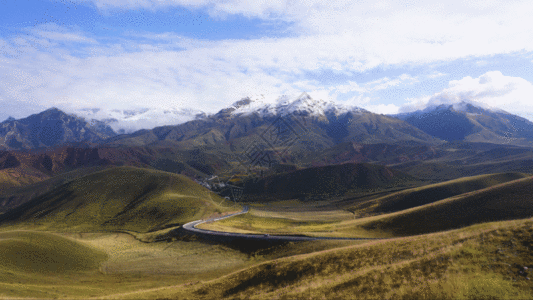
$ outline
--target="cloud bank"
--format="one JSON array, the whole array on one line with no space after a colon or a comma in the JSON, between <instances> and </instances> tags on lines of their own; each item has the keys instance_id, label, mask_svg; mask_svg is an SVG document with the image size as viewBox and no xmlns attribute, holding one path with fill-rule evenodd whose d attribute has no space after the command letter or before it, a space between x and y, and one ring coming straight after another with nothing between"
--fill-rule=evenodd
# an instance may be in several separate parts
<instances>
[{"instance_id":1,"label":"cloud bank","mask_svg":"<svg viewBox=\"0 0 533 300\"><path fill-rule=\"evenodd\" d=\"M449 82L449 87L438 93L431 96L413 99L407 104L399 109L402 112L409 112L443 104L459 103L463 101L473 103L479 106L498 108L514 114L520 115L533 121L533 87L531 82L519 77L505 76L499 71L492 71L484 74L477 78L473 78L469 76L459 80L454 80Z\"/></svg>"},{"instance_id":2,"label":"cloud bank","mask_svg":"<svg viewBox=\"0 0 533 300\"><path fill-rule=\"evenodd\" d=\"M283 21L292 24L289 29L293 34L289 37L233 40L200 40L186 37L174 32L157 33L135 32L112 39L51 24L34 28L22 29L21 33L0 39L0 104L17 102L22 106L46 107L55 106L68 110L96 107L111 109L154 107L166 109L195 108L212 113L246 96L261 94L269 95L290 94L305 90L313 96L334 100L344 95L352 95L348 103L387 113L399 108L395 104L376 103L372 96L373 92L417 82L418 76L405 74L395 78L384 78L367 83L354 81L324 84L307 78L307 74L333 70L342 74L358 74L378 67L397 66L420 66L466 58L533 51L533 30L530 19L533 12L533 1L480 1L436 3L432 1L327 1L254 1L228 0L224 1L192 0L161 1L157 0L79 0L83 3L93 5L104 13L143 8L163 12L169 7L178 6L205 11L213 17L223 19L234 14L269 22ZM452 96L441 93L440 98L474 97L495 105L514 103L512 107L520 111L533 108L525 103L530 97L524 92L509 94L528 85L514 78L510 86L501 87L494 83L494 87L502 96L493 96L481 78L473 79L468 77L451 84L446 92ZM494 74L488 76L496 82L506 81ZM505 102L494 100L506 96ZM443 74L435 72L435 79Z\"/></svg>"}]
</instances>

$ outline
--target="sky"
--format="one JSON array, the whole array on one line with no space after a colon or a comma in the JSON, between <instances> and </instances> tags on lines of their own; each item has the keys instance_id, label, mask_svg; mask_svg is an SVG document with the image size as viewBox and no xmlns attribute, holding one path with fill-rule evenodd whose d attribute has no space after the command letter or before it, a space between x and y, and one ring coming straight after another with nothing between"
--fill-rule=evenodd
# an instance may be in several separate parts
<instances>
[{"instance_id":1,"label":"sky","mask_svg":"<svg viewBox=\"0 0 533 300\"><path fill-rule=\"evenodd\" d=\"M10 116L21 118L51 107L57 107L68 112L84 108L119 109L161 108L168 109L190 108L213 113L247 96L295 94L305 91L315 98L361 107L376 113L391 114L422 109L429 105L464 101L480 102L533 120L533 2L516 0L424 1L265 0L248 1L240 0L0 0L0 121Z\"/></svg>"}]
</instances>

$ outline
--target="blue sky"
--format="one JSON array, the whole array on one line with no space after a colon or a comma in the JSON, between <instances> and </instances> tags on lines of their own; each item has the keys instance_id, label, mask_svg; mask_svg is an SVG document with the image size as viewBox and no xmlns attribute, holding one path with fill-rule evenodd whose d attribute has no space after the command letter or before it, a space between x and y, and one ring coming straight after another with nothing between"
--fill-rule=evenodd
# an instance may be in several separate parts
<instances>
[{"instance_id":1,"label":"blue sky","mask_svg":"<svg viewBox=\"0 0 533 300\"><path fill-rule=\"evenodd\" d=\"M0 0L0 107L0 120L10 115L20 118L53 106L72 112L80 108L127 109L146 107L195 108L212 113L246 96L268 95L271 100L282 94L296 94L305 90L313 97L362 107L378 113L392 113L413 110L444 102L476 101L533 119L533 23L530 17L533 13L532 1L447 1L439 3L432 1L355 1L281 0L259 1L227 0L222 1L200 0L75 0L67 1L45 0Z\"/></svg>"}]
</instances>

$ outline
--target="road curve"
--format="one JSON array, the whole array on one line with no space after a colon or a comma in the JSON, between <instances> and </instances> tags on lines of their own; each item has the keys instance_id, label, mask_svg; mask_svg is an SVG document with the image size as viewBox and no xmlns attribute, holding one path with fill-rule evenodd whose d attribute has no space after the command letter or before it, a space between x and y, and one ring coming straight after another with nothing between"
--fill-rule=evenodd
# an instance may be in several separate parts
<instances>
[{"instance_id":1,"label":"road curve","mask_svg":"<svg viewBox=\"0 0 533 300\"><path fill-rule=\"evenodd\" d=\"M383 238L353 238L331 237L310 237L302 236L280 235L258 234L248 234L228 232L207 230L196 228L197 225L208 222L212 222L228 218L247 213L249 209L246 205L241 212L231 214L221 217L204 220L193 221L185 224L181 227L185 230L195 234L212 236L219 237L237 238L270 241L303 241L326 240L378 240Z\"/></svg>"}]
</instances>

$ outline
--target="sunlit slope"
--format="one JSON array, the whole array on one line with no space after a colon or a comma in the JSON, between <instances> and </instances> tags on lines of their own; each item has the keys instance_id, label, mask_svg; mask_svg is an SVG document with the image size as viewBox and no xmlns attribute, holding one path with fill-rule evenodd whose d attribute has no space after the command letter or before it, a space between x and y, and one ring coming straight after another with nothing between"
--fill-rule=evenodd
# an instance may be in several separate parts
<instances>
[{"instance_id":1,"label":"sunlit slope","mask_svg":"<svg viewBox=\"0 0 533 300\"><path fill-rule=\"evenodd\" d=\"M353 221L368 230L374 230L390 232L394 235L408 235L428 233L459 228L479 223L527 218L533 216L533 177L527 177L488 188L452 197L429 204L394 213L371 218Z\"/></svg>"},{"instance_id":2,"label":"sunlit slope","mask_svg":"<svg viewBox=\"0 0 533 300\"><path fill-rule=\"evenodd\" d=\"M0 192L0 212L6 211L22 204L34 198L44 194L61 185L79 177L85 176L91 173L105 169L105 166L99 166L95 167L90 167L77 169L69 172L62 173L53 177L33 183L6 189Z\"/></svg>"},{"instance_id":3,"label":"sunlit slope","mask_svg":"<svg viewBox=\"0 0 533 300\"><path fill-rule=\"evenodd\" d=\"M113 230L117 229L139 231L147 231L163 227L170 224L180 224L207 216L216 212L222 212L230 209L222 198L184 176L159 171L130 167L119 167L98 172L76 179L30 201L0 216L0 225L10 225L67 230Z\"/></svg>"},{"instance_id":4,"label":"sunlit slope","mask_svg":"<svg viewBox=\"0 0 533 300\"><path fill-rule=\"evenodd\" d=\"M532 299L533 280L532 271L533 221L525 220L482 224L454 231L414 237L380 241L286 258L264 263L195 287L140 293L133 296L139 298L202 299L354 299L452 299Z\"/></svg>"},{"instance_id":5,"label":"sunlit slope","mask_svg":"<svg viewBox=\"0 0 533 300\"><path fill-rule=\"evenodd\" d=\"M348 220L305 220L293 217L295 214L253 210L249 213L209 224L203 224L198 227L213 230L243 232L256 232L274 234L301 234L313 236L379 238L421 234L453 229L484 222L519 219L533 216L533 184L533 178L519 173L509 173L473 177L407 190L384 197L359 203L360 208L355 210L356 214L383 212L387 209L396 211L375 216ZM302 216L315 212L300 212Z\"/></svg>"},{"instance_id":6,"label":"sunlit slope","mask_svg":"<svg viewBox=\"0 0 533 300\"><path fill-rule=\"evenodd\" d=\"M84 271L97 269L102 262L107 259L107 255L101 251L87 246L75 241L49 233L37 232L12 231L0 233L0 272L14 273L60 273L72 271Z\"/></svg>"},{"instance_id":7,"label":"sunlit slope","mask_svg":"<svg viewBox=\"0 0 533 300\"><path fill-rule=\"evenodd\" d=\"M406 190L398 192L379 198L355 204L351 207L347 209L357 214L366 214L387 213L399 211L431 203L447 198L497 185L503 183L523 178L531 175L520 173L501 173L499 174L492 174L467 177L449 181Z\"/></svg>"}]
</instances>

